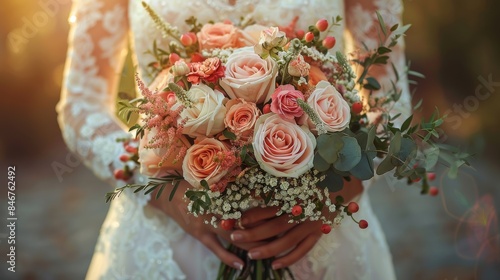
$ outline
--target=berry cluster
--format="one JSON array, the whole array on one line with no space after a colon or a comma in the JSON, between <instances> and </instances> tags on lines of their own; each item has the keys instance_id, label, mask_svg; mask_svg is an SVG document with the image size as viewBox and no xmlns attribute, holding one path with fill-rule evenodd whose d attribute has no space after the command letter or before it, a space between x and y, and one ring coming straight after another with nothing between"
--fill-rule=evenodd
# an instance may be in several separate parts
<instances>
[{"instance_id":1,"label":"berry cluster","mask_svg":"<svg viewBox=\"0 0 500 280\"><path fill-rule=\"evenodd\" d=\"M123 146L125 151L125 153L118 158L124 163L124 167L120 169L114 169L114 176L116 180L128 181L133 175L133 171L135 167L139 165L138 160L139 156L138 155L138 144L136 141L128 139L120 139L117 141L123 142Z\"/></svg>"}]
</instances>

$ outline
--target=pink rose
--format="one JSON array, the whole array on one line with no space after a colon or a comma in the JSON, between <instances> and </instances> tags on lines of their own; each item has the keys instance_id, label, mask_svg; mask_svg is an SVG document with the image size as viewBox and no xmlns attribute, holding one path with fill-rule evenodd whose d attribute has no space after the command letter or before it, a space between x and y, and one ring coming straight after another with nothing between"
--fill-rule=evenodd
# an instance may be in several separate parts
<instances>
[{"instance_id":1,"label":"pink rose","mask_svg":"<svg viewBox=\"0 0 500 280\"><path fill-rule=\"evenodd\" d=\"M278 87L275 91L272 96L271 111L283 117L284 118L292 120L296 117L302 116L304 112L297 102L297 99L305 99L301 91L297 90L291 85L283 85Z\"/></svg>"},{"instance_id":2,"label":"pink rose","mask_svg":"<svg viewBox=\"0 0 500 280\"><path fill-rule=\"evenodd\" d=\"M261 116L257 121L255 127L253 143L254 153L256 159L259 164L260 168L272 175L279 177L291 177L296 178L309 170L313 167L314 151L316 144L316 140L310 131L306 128L298 126L294 120L287 120L282 118L275 114L272 113Z\"/></svg>"},{"instance_id":3,"label":"pink rose","mask_svg":"<svg viewBox=\"0 0 500 280\"><path fill-rule=\"evenodd\" d=\"M307 101L309 105L316 113L325 126L326 130L330 132L334 132L341 131L348 127L350 119L350 108L348 104L334 86L325 81L320 81L316 86L315 90L312 92ZM313 122L304 114L300 120L300 123L307 123L312 131L317 131Z\"/></svg>"},{"instance_id":4,"label":"pink rose","mask_svg":"<svg viewBox=\"0 0 500 280\"><path fill-rule=\"evenodd\" d=\"M245 47L237 50L230 55L226 63L226 68L225 77L220 80L220 85L232 99L241 98L249 102L260 104L268 101L275 88L275 80L278 69L274 60L270 58L263 59L253 51L252 47Z\"/></svg>"},{"instance_id":5,"label":"pink rose","mask_svg":"<svg viewBox=\"0 0 500 280\"><path fill-rule=\"evenodd\" d=\"M151 130L146 130L144 135L139 142L139 154L140 172L148 176L155 177L161 177L166 175L176 173L172 171L182 172L182 159L176 162L175 160L182 147L188 148L191 146L188 140L183 136L177 139L175 143L176 146L167 159L159 166L161 160L167 151L167 147L163 148L150 149L146 147L156 134L156 129Z\"/></svg>"},{"instance_id":6,"label":"pink rose","mask_svg":"<svg viewBox=\"0 0 500 280\"><path fill-rule=\"evenodd\" d=\"M243 46L240 42L241 35L239 31L236 27L231 24L225 23L216 23L212 24L205 24L199 32L197 33L200 49L229 48L234 48Z\"/></svg>"},{"instance_id":7,"label":"pink rose","mask_svg":"<svg viewBox=\"0 0 500 280\"><path fill-rule=\"evenodd\" d=\"M242 99L230 99L226 104L227 111L226 116L224 121L226 126L230 131L234 133L241 139L245 141L253 134L253 130L255 123L257 119L260 115L260 111L257 107L255 103L247 102Z\"/></svg>"},{"instance_id":8,"label":"pink rose","mask_svg":"<svg viewBox=\"0 0 500 280\"><path fill-rule=\"evenodd\" d=\"M188 149L182 165L184 179L194 187L197 188L201 188L200 180L206 180L209 186L218 182L227 174L229 170L222 168L220 155L228 151L228 149L225 144L213 138L205 138L200 142L195 144Z\"/></svg>"},{"instance_id":9,"label":"pink rose","mask_svg":"<svg viewBox=\"0 0 500 280\"><path fill-rule=\"evenodd\" d=\"M201 62L190 63L189 68L190 66L190 71L187 75L187 80L194 84L198 84L202 80L208 83L216 83L218 79L224 76L225 67L222 64L219 58L213 57L214 58L209 58Z\"/></svg>"},{"instance_id":10,"label":"pink rose","mask_svg":"<svg viewBox=\"0 0 500 280\"><path fill-rule=\"evenodd\" d=\"M179 118L188 120L184 123L183 133L195 138L200 136L205 137L212 137L216 134L221 132L225 129L224 120L226 112L225 101L225 96L219 91L211 89L209 86L203 84L193 85L188 92L188 96L193 103L192 107L187 107L182 110ZM176 110L175 106L171 109Z\"/></svg>"}]
</instances>

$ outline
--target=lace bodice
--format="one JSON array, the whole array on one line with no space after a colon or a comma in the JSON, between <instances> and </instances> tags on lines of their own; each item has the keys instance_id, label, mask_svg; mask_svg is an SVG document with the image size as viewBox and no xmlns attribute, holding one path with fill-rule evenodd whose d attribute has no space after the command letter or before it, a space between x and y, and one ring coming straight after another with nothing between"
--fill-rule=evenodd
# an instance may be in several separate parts
<instances>
[{"instance_id":1,"label":"lace bodice","mask_svg":"<svg viewBox=\"0 0 500 280\"><path fill-rule=\"evenodd\" d=\"M57 107L59 124L68 147L81 158L96 175L114 186L118 186L113 177L113 170L124 165L117 159L124 151L122 144L115 142L117 138L128 137L123 126L115 116L115 96L123 62L127 49L127 38L129 33L134 58L141 76L145 81L150 81L146 66L155 59L146 52L152 48L155 39L159 46L166 44L153 22L142 7L141 0L79 0L74 3L69 21L71 25L68 53L61 99ZM196 16L200 22L229 20L238 21L240 17L249 16L261 24L287 26L295 16L299 16L298 27L304 29L321 18L330 19L338 15L344 18L340 26L335 28L333 35L338 39L334 50L351 51L363 48L363 43L371 48L376 47L378 41L376 9L390 26L401 21L402 7L401 0L196 0L147 0L151 7L165 20L185 31L184 21L191 16ZM153 221L143 213L144 197L140 195L132 195L113 203L108 218L105 222L96 254L101 254L105 260L99 259L103 266L113 266L114 261L134 249L137 254L127 263L115 262L114 277L128 280L120 269L134 270L134 265L139 265L137 258L163 240L172 241L167 232L160 230L162 223L158 220ZM162 251L163 264L171 266L167 279L183 279L184 275L173 260L172 253L167 247ZM409 97L406 79L403 75L398 84L404 93L396 110L405 114L409 113ZM403 43L401 40L391 57L401 74L405 66ZM389 66L374 68L370 74L375 77L392 71ZM383 87L391 87L390 80L378 79ZM143 279L141 275L129 275L129 279ZM322 263L309 260L317 268ZM365 270L358 270L359 274L366 275ZM127 232L127 241L123 237L123 232ZM107 270L107 277L111 278L111 272ZM132 246L131 240L138 240ZM165 270L164 265L158 274ZM358 239L351 242L356 245ZM357 253L361 248L352 251Z\"/></svg>"}]
</instances>

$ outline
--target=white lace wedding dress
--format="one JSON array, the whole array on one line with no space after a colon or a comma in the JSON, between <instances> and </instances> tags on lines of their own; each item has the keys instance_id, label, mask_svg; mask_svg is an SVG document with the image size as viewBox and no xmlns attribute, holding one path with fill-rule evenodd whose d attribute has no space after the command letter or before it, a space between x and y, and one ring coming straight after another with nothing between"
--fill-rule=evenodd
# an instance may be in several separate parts
<instances>
[{"instance_id":1,"label":"white lace wedding dress","mask_svg":"<svg viewBox=\"0 0 500 280\"><path fill-rule=\"evenodd\" d=\"M124 148L114 139L128 135L114 115L116 89L127 48L127 38L129 34L141 77L148 82L151 78L145 74L146 65L154 59L145 52L151 48L154 39L164 42L154 24L142 7L140 0L80 0L75 3L70 19L72 27L69 39L69 47L62 98L58 105L59 121L65 141L71 150L83 158L86 164L95 174L115 187L124 184L113 179L112 171L123 166L118 159ZM219 261L213 254L200 243L187 234L172 220L147 204L148 196L126 193L111 203L109 212L102 229L86 279L214 279ZM345 0L271 0L236 0L233 6L226 0L148 0L149 5L167 21L183 30L184 20L194 15L202 22L229 19L237 21L241 16L252 15L257 22L273 25L287 25L295 16L299 16L299 26L304 29L321 17L329 19L338 14L344 18L341 27L334 28L337 41L336 50L355 50L365 44L370 47L376 47L377 41L375 10L379 11L388 24L399 22L402 11L400 0ZM368 220L371 226L365 230L360 230L356 224L347 219L340 227L323 236L306 257L292 267L297 279L395 279L390 253L382 230L372 211L367 195L363 194L358 198L361 208L358 216ZM404 76L399 85L403 90L404 94L398 109L408 114L409 96ZM403 45L401 41L391 57L399 69L404 69ZM373 74L385 73L386 69L378 68ZM348 30L349 36L344 36L344 29ZM103 195L112 189L103 189ZM137 180L145 180L140 175ZM387 80L382 86L389 85Z\"/></svg>"}]
</instances>

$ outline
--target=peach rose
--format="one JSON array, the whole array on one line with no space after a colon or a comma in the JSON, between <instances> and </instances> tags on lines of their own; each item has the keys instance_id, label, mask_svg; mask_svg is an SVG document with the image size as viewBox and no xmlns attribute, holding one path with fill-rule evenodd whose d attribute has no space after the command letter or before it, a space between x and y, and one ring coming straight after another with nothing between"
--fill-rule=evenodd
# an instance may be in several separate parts
<instances>
[{"instance_id":1,"label":"peach rose","mask_svg":"<svg viewBox=\"0 0 500 280\"><path fill-rule=\"evenodd\" d=\"M304 113L301 107L297 104L297 99L305 99L301 91L297 90L291 85L283 85L278 87L275 91L272 96L271 111L283 117L284 118L292 120L296 117L300 117Z\"/></svg>"},{"instance_id":2,"label":"peach rose","mask_svg":"<svg viewBox=\"0 0 500 280\"><path fill-rule=\"evenodd\" d=\"M151 130L146 130L144 135L139 142L139 154L140 172L148 176L155 177L160 177L174 173L173 171L182 172L182 161L174 162L181 148L189 148L191 145L184 135L176 140L176 147L166 160L159 166L162 158L165 154L168 148L161 148L151 149L145 148L156 134L156 129Z\"/></svg>"},{"instance_id":3,"label":"peach rose","mask_svg":"<svg viewBox=\"0 0 500 280\"><path fill-rule=\"evenodd\" d=\"M275 80L278 69L274 60L270 58L263 59L253 51L252 47L245 47L233 52L228 58L226 65L225 77L220 80L220 85L232 99L241 98L246 101L258 104L267 102L275 89Z\"/></svg>"},{"instance_id":4,"label":"peach rose","mask_svg":"<svg viewBox=\"0 0 500 280\"><path fill-rule=\"evenodd\" d=\"M212 24L207 24L203 25L202 29L197 33L197 37L199 42L200 49L229 48L234 48L242 46L240 42L241 35L239 31L236 27L229 23L216 23Z\"/></svg>"},{"instance_id":5,"label":"peach rose","mask_svg":"<svg viewBox=\"0 0 500 280\"><path fill-rule=\"evenodd\" d=\"M315 90L312 92L307 101L309 105L316 113L325 126L326 130L330 132L334 132L341 131L348 127L350 119L350 108L348 104L334 86L325 81L320 81L316 86ZM300 118L300 123L307 123L312 131L317 131L314 124L305 114Z\"/></svg>"},{"instance_id":6,"label":"peach rose","mask_svg":"<svg viewBox=\"0 0 500 280\"><path fill-rule=\"evenodd\" d=\"M201 136L206 137L211 137L218 133L222 132L225 128L224 124L224 120L226 112L226 107L224 106L225 98L222 92L215 90L215 91L208 86L203 84L193 85L188 92L188 96L194 104L191 108L186 107L181 111L180 116L181 119L188 119L184 125L183 134L186 134L194 138ZM173 110L177 109L174 105Z\"/></svg>"},{"instance_id":7,"label":"peach rose","mask_svg":"<svg viewBox=\"0 0 500 280\"><path fill-rule=\"evenodd\" d=\"M309 71L309 82L311 85L315 85L319 83L321 80L326 81L327 79L326 75L323 72L318 66L311 65L311 67Z\"/></svg>"},{"instance_id":8,"label":"peach rose","mask_svg":"<svg viewBox=\"0 0 500 280\"><path fill-rule=\"evenodd\" d=\"M242 99L238 98L229 100L226 104L227 111L225 119L225 124L231 132L235 133L239 138L245 141L253 134L253 130L255 123L257 119L260 115L260 111L257 107L255 103L247 102Z\"/></svg>"},{"instance_id":9,"label":"peach rose","mask_svg":"<svg viewBox=\"0 0 500 280\"><path fill-rule=\"evenodd\" d=\"M279 177L291 177L296 178L309 170L313 167L314 151L316 145L316 141L312 133L306 127L299 127L294 120L286 120L275 114L270 113L260 117L257 121L255 127L253 143L254 153L256 159L259 164L260 168L272 175Z\"/></svg>"},{"instance_id":10,"label":"peach rose","mask_svg":"<svg viewBox=\"0 0 500 280\"><path fill-rule=\"evenodd\" d=\"M225 144L213 138L205 138L200 142L195 144L188 149L182 165L184 179L194 187L197 188L201 188L200 180L206 180L209 186L210 185L217 183L227 174L228 170L221 167L221 162L218 157L220 154L229 151Z\"/></svg>"}]
</instances>

